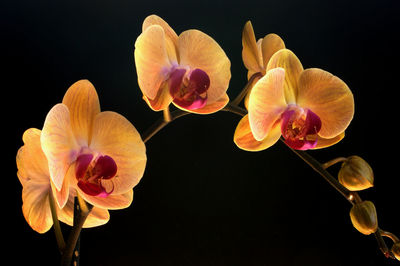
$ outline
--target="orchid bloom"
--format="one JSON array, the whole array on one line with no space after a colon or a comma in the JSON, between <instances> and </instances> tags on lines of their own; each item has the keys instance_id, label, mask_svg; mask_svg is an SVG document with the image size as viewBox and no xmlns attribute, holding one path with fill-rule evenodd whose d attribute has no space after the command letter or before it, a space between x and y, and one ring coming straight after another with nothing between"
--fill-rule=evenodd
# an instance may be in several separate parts
<instances>
[{"instance_id":1,"label":"orchid bloom","mask_svg":"<svg viewBox=\"0 0 400 266\"><path fill-rule=\"evenodd\" d=\"M254 31L252 25L249 20L245 25L242 34L242 58L245 66L248 70L248 80L250 80L253 75L260 74L254 77L252 84L253 85L263 76L266 74L266 69L269 61L273 54L280 50L285 48L284 42L277 34L271 33L260 39L256 42ZM248 108L249 97L251 89L250 89L245 98L244 103L246 108Z\"/></svg>"},{"instance_id":2,"label":"orchid bloom","mask_svg":"<svg viewBox=\"0 0 400 266\"><path fill-rule=\"evenodd\" d=\"M339 78L321 69L313 68L304 70L301 63L294 53L287 49L281 49L272 56L266 68L267 72L254 86L249 97L248 115L242 118L235 131L234 140L237 145L244 150L255 151L266 149L278 141L282 135L286 144L294 149L302 150L322 148L333 145L344 137L344 132L354 115L354 101L352 93L346 84Z\"/></svg>"},{"instance_id":3,"label":"orchid bloom","mask_svg":"<svg viewBox=\"0 0 400 266\"><path fill-rule=\"evenodd\" d=\"M75 83L69 88L64 97L62 103L55 105L50 111L46 117L40 140L43 151L48 161L50 177L55 187L55 197L60 208L64 207L68 200L70 194L78 193L86 201L95 206L105 209L119 209L127 207L131 204L133 197L133 188L140 180L144 172L146 161L145 146L139 134L133 125L122 115L110 111L100 112L100 105L96 90L88 80L82 80Z\"/></svg>"},{"instance_id":4,"label":"orchid bloom","mask_svg":"<svg viewBox=\"0 0 400 266\"><path fill-rule=\"evenodd\" d=\"M23 187L22 194L23 205L22 206L23 215L30 226L36 231L40 233L45 233L50 229L53 223L50 206L49 197L53 197L52 192L55 188L53 183L50 178L48 163L46 158L41 148L40 140L41 130L32 128L25 131L23 138L24 145L18 150L16 161L18 170L17 175ZM105 224L109 219L109 214L107 210L96 207L94 207L85 221L83 227L92 227ZM55 204L57 215L59 220L69 225L73 226L73 198L71 195L64 208L60 209L57 204Z\"/></svg>"},{"instance_id":5,"label":"orchid bloom","mask_svg":"<svg viewBox=\"0 0 400 266\"><path fill-rule=\"evenodd\" d=\"M192 29L183 32L178 36L172 28L162 19L155 15L150 15L143 22L142 32L135 42L135 61L139 86L143 94L143 98L154 111L166 110L171 102L178 108L192 113L207 114L215 112L223 108L230 101L226 93L231 76L230 69L230 62L225 53L215 40L200 31Z\"/></svg>"}]
</instances>

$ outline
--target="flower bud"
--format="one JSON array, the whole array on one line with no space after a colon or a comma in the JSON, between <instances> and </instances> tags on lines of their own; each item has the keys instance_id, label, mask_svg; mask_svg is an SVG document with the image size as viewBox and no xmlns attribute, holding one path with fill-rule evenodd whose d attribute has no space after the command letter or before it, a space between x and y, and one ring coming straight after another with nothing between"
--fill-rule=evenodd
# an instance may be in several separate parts
<instances>
[{"instance_id":1,"label":"flower bud","mask_svg":"<svg viewBox=\"0 0 400 266\"><path fill-rule=\"evenodd\" d=\"M357 191L361 190L366 189L373 186L374 177L372 169L367 162L358 156L350 156L344 161L338 174L338 179L341 184L345 187L351 191Z\"/></svg>"},{"instance_id":2,"label":"flower bud","mask_svg":"<svg viewBox=\"0 0 400 266\"><path fill-rule=\"evenodd\" d=\"M351 221L353 225L357 230L363 234L368 235L372 233L375 233L378 227L377 216L376 209L374 205L371 201L364 201L360 203L356 203L351 209L350 214Z\"/></svg>"},{"instance_id":3,"label":"flower bud","mask_svg":"<svg viewBox=\"0 0 400 266\"><path fill-rule=\"evenodd\" d=\"M395 242L397 243L394 243L391 249L391 251L396 258L396 259L400 261L400 242Z\"/></svg>"}]
</instances>

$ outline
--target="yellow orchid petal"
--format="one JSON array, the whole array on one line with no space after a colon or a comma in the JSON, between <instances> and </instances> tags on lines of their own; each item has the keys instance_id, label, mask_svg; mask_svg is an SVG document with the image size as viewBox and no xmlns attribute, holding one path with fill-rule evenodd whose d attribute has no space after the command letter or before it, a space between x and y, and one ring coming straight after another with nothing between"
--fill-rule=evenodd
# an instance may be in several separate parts
<instances>
[{"instance_id":1,"label":"yellow orchid petal","mask_svg":"<svg viewBox=\"0 0 400 266\"><path fill-rule=\"evenodd\" d=\"M222 109L228 104L229 100L229 98L227 94L226 93L216 101L210 104L207 104L203 107L198 109L192 110L185 109L179 106L174 104L178 108L188 112L199 114L211 114L216 112Z\"/></svg>"},{"instance_id":2,"label":"yellow orchid petal","mask_svg":"<svg viewBox=\"0 0 400 266\"><path fill-rule=\"evenodd\" d=\"M169 91L169 89L168 82L163 82L161 85L156 97L154 99L150 99L143 95L143 98L152 110L156 111L160 111L166 109L172 101L173 99Z\"/></svg>"},{"instance_id":3,"label":"yellow orchid petal","mask_svg":"<svg viewBox=\"0 0 400 266\"><path fill-rule=\"evenodd\" d=\"M271 34L266 35L262 40L261 47L263 62L264 67L266 67L267 66L269 61L273 54L280 50L285 48L285 45L283 40L276 34L271 33Z\"/></svg>"},{"instance_id":4,"label":"yellow orchid petal","mask_svg":"<svg viewBox=\"0 0 400 266\"><path fill-rule=\"evenodd\" d=\"M41 130L34 128L30 128L24 132L23 137L24 146L21 147L18 151L16 159L18 171L17 175L22 185L26 182L30 180L34 180L35 182L49 184L50 181L48 167L48 163L46 158L43 152L41 147L40 140Z\"/></svg>"},{"instance_id":5,"label":"yellow orchid petal","mask_svg":"<svg viewBox=\"0 0 400 266\"><path fill-rule=\"evenodd\" d=\"M134 54L139 86L143 94L150 99L154 99L157 95L161 85L168 75L168 70L171 66L167 52L165 34L163 28L158 25L153 25L146 28L146 29L137 39L135 43L135 50Z\"/></svg>"},{"instance_id":6,"label":"yellow orchid petal","mask_svg":"<svg viewBox=\"0 0 400 266\"><path fill-rule=\"evenodd\" d=\"M299 82L298 98L297 102L300 106L308 108L318 115L322 123L322 127L318 134L320 136L327 139L332 138L340 134L346 129L353 117L354 113L354 102L353 95L349 88L342 80L328 72L315 68L304 70L300 77Z\"/></svg>"},{"instance_id":7,"label":"yellow orchid petal","mask_svg":"<svg viewBox=\"0 0 400 266\"><path fill-rule=\"evenodd\" d=\"M64 178L72 162L75 161L77 154L80 148L76 142L75 137L72 130L69 111L67 106L63 104L56 104L50 111L46 117L41 136L41 147L48 161L50 177L57 189L61 190Z\"/></svg>"},{"instance_id":8,"label":"yellow orchid petal","mask_svg":"<svg viewBox=\"0 0 400 266\"><path fill-rule=\"evenodd\" d=\"M242 149L248 151L259 151L264 150L268 148L277 142L281 136L280 123L275 123L269 131L268 135L261 141L257 141L252 134L249 122L248 115L245 115L240 121L235 131L234 137L234 141L237 146Z\"/></svg>"},{"instance_id":9,"label":"yellow orchid petal","mask_svg":"<svg viewBox=\"0 0 400 266\"><path fill-rule=\"evenodd\" d=\"M248 108L250 125L254 138L259 141L263 140L267 136L269 131L287 107L285 100L283 87L285 79L285 72L281 67L269 70L266 75L257 82L252 89L249 100Z\"/></svg>"},{"instance_id":10,"label":"yellow orchid petal","mask_svg":"<svg viewBox=\"0 0 400 266\"><path fill-rule=\"evenodd\" d=\"M254 31L252 25L250 21L247 21L244 27L242 34L242 47L243 45L242 54L242 58L245 65L247 69L253 71L254 73L261 72L263 69L263 65L261 55L256 42Z\"/></svg>"},{"instance_id":11,"label":"yellow orchid petal","mask_svg":"<svg viewBox=\"0 0 400 266\"><path fill-rule=\"evenodd\" d=\"M65 94L62 103L66 105L69 108L72 129L75 135L77 142L82 146L87 146L90 142L91 132L93 124L94 117L100 112L100 105L97 93L93 85L87 80L80 80L71 85Z\"/></svg>"},{"instance_id":12,"label":"yellow orchid petal","mask_svg":"<svg viewBox=\"0 0 400 266\"><path fill-rule=\"evenodd\" d=\"M114 112L107 111L101 113L96 116L94 123L92 142L90 148L91 149L100 153L111 157L115 162L117 166L117 174L110 180L113 184L113 194L119 194L124 193L132 189L140 180L144 173L146 162L146 149L140 135L133 125L123 116ZM109 195L106 199L110 197Z\"/></svg>"},{"instance_id":13,"label":"yellow orchid petal","mask_svg":"<svg viewBox=\"0 0 400 266\"><path fill-rule=\"evenodd\" d=\"M247 110L248 110L249 99L252 89L254 86L262 77L263 76L259 75L255 77L251 83L252 84L249 84L250 89L248 89L248 91L244 99L244 105ZM251 77L250 75L249 79L249 81Z\"/></svg>"},{"instance_id":14,"label":"yellow orchid petal","mask_svg":"<svg viewBox=\"0 0 400 266\"><path fill-rule=\"evenodd\" d=\"M343 131L342 133L335 137L328 139L320 137L318 137L317 145L312 149L319 149L328 147L333 145L337 143L343 139L345 135L345 134Z\"/></svg>"},{"instance_id":15,"label":"yellow orchid petal","mask_svg":"<svg viewBox=\"0 0 400 266\"><path fill-rule=\"evenodd\" d=\"M130 206L133 200L133 189L125 193L121 194L114 194L114 193L110 195L105 198L93 196L90 196L81 191L78 187L77 189L78 191L84 200L96 207L98 207L104 209L113 210L126 208Z\"/></svg>"},{"instance_id":16,"label":"yellow orchid petal","mask_svg":"<svg viewBox=\"0 0 400 266\"><path fill-rule=\"evenodd\" d=\"M298 80L300 75L303 70L303 67L300 61L295 54L291 51L287 49L281 49L272 55L268 63L267 67L267 71L274 68L280 67L285 69L285 82L284 86L285 96L286 101L288 104L292 104L296 103L298 84Z\"/></svg>"},{"instance_id":17,"label":"yellow orchid petal","mask_svg":"<svg viewBox=\"0 0 400 266\"><path fill-rule=\"evenodd\" d=\"M142 30L143 32L149 27L153 25L158 25L162 27L165 33L166 43L166 48L169 59L171 63L175 62L176 64L177 60L177 49L178 37L174 30L170 27L168 23L163 20L163 19L156 15L151 15L147 17L146 18L143 23Z\"/></svg>"},{"instance_id":18,"label":"yellow orchid petal","mask_svg":"<svg viewBox=\"0 0 400 266\"><path fill-rule=\"evenodd\" d=\"M68 169L68 170L65 177L64 178L61 190L57 190L53 182L50 179L52 192L58 207L62 209L64 207L68 200L70 192L69 186L70 184L70 180L73 180L75 177L75 168L73 163Z\"/></svg>"},{"instance_id":19,"label":"yellow orchid petal","mask_svg":"<svg viewBox=\"0 0 400 266\"><path fill-rule=\"evenodd\" d=\"M83 228L89 228L98 226L106 224L109 220L110 216L108 210L104 209L94 206L85 221ZM68 201L64 208L62 210L58 210L58 216L59 220L71 226L73 225L74 202L74 197L70 196Z\"/></svg>"},{"instance_id":20,"label":"yellow orchid petal","mask_svg":"<svg viewBox=\"0 0 400 266\"><path fill-rule=\"evenodd\" d=\"M223 50L214 39L204 33L197 30L188 30L180 34L178 41L178 47L180 55L180 60L179 64L182 66L188 66L193 69L197 68L202 70L207 74L210 80L210 85L207 91L207 103L210 104L220 99L228 89L229 83L231 77L230 66L230 61Z\"/></svg>"},{"instance_id":21,"label":"yellow orchid petal","mask_svg":"<svg viewBox=\"0 0 400 266\"><path fill-rule=\"evenodd\" d=\"M48 197L49 197L49 186L46 187L35 184L30 184L24 187L22 195L23 203L22 209L24 217L32 229L40 233L45 233L50 229L53 224Z\"/></svg>"},{"instance_id":22,"label":"yellow orchid petal","mask_svg":"<svg viewBox=\"0 0 400 266\"><path fill-rule=\"evenodd\" d=\"M18 169L17 175L23 187L22 194L22 199L23 203L22 207L23 215L30 226L36 231L40 233L44 233L48 231L53 224L49 205L48 197L50 190L50 180L46 157L42 151L40 143L40 137L41 131L38 129L32 128L25 131L23 135L23 139L24 145L18 151L16 160Z\"/></svg>"}]
</instances>

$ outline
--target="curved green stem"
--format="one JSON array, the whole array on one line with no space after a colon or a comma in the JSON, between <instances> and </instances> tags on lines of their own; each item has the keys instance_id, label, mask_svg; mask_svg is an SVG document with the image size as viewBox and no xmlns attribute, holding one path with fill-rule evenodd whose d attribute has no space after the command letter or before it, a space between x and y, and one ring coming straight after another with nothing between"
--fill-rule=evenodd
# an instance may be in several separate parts
<instances>
[{"instance_id":1,"label":"curved green stem","mask_svg":"<svg viewBox=\"0 0 400 266\"><path fill-rule=\"evenodd\" d=\"M340 157L336 158L322 164L322 166L325 170L326 169L329 167L333 166L335 164L346 161L348 159L345 157Z\"/></svg>"},{"instance_id":2,"label":"curved green stem","mask_svg":"<svg viewBox=\"0 0 400 266\"><path fill-rule=\"evenodd\" d=\"M345 160L346 158L342 157L335 159L324 164L322 164L306 152L290 148L292 152L293 152L305 162L314 170L318 173L350 203L350 204L361 203L362 200L358 193L351 191L346 188L325 169L334 164ZM158 120L142 135L143 141L146 142L169 123L177 119L191 113L180 110L177 110L170 113L168 109L167 114L164 110L164 118ZM226 105L221 111L231 112L243 117L248 114L246 110L237 106L246 93L249 88L251 83L256 76L254 74L240 95L231 103ZM374 234L378 243L378 246L386 257L394 258L383 239L382 235L393 237L392 233L391 235L379 229Z\"/></svg>"},{"instance_id":3,"label":"curved green stem","mask_svg":"<svg viewBox=\"0 0 400 266\"><path fill-rule=\"evenodd\" d=\"M53 223L53 226L55 233L57 243L60 253L62 254L66 244L65 243L63 235L61 229L57 214L55 202L53 194L50 191L49 196L49 203L51 211Z\"/></svg>"},{"instance_id":4,"label":"curved green stem","mask_svg":"<svg viewBox=\"0 0 400 266\"><path fill-rule=\"evenodd\" d=\"M171 112L170 113L168 109L168 115L164 110L163 114L163 118L161 118L154 123L149 129L142 134L142 138L145 144L148 140L149 140L163 128L168 124L173 121L180 117L190 114L190 113L179 109Z\"/></svg>"},{"instance_id":5,"label":"curved green stem","mask_svg":"<svg viewBox=\"0 0 400 266\"><path fill-rule=\"evenodd\" d=\"M74 205L74 211L73 226L66 244L66 247L62 255L61 262L61 266L70 266L73 259L73 256L77 261L79 258L79 250L75 250L77 245L78 240L80 236L80 233L86 219L92 210L93 206L89 204L84 202L83 200L79 199L79 195L75 198ZM74 250L77 252L74 257Z\"/></svg>"},{"instance_id":6,"label":"curved green stem","mask_svg":"<svg viewBox=\"0 0 400 266\"><path fill-rule=\"evenodd\" d=\"M231 105L233 105L238 106L241 101L246 95L252 87L253 81L257 78L261 78L262 76L263 75L259 72L254 74L253 74L248 81L248 82L236 98L232 101L231 100Z\"/></svg>"}]
</instances>

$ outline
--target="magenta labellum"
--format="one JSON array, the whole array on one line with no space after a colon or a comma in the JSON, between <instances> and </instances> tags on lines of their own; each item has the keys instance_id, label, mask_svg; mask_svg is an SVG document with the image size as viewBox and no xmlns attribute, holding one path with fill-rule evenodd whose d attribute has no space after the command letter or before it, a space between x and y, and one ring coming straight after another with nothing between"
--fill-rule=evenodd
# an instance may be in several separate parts
<instances>
[{"instance_id":1,"label":"magenta labellum","mask_svg":"<svg viewBox=\"0 0 400 266\"><path fill-rule=\"evenodd\" d=\"M114 160L110 156L104 155L99 155L94 160L94 154L82 154L77 157L76 163L76 169L75 173L78 181L78 187L85 193L91 196L107 197L109 195L113 192L113 187L110 191L106 191L102 183L103 180L107 180L111 179L116 175L117 171L117 166Z\"/></svg>"},{"instance_id":2,"label":"magenta labellum","mask_svg":"<svg viewBox=\"0 0 400 266\"><path fill-rule=\"evenodd\" d=\"M294 149L301 150L305 150L314 148L317 145L318 137L317 133L321 130L321 121L319 117L313 112L309 109L304 109L294 105L291 105L281 116L282 121L281 124L281 133L284 138L287 145Z\"/></svg>"},{"instance_id":3,"label":"magenta labellum","mask_svg":"<svg viewBox=\"0 0 400 266\"><path fill-rule=\"evenodd\" d=\"M210 85L210 81L209 77L206 72L200 69L195 69L188 71L182 68L177 68L172 71L169 78L170 82L170 93L173 98L173 102L179 106L186 109L191 110L195 110L201 108L205 106L207 102L207 91Z\"/></svg>"}]
</instances>

